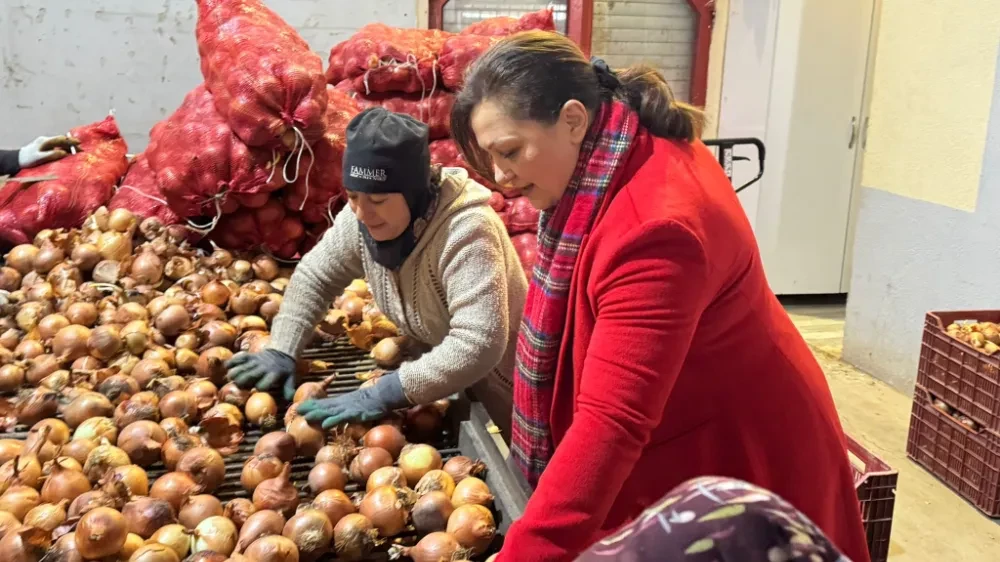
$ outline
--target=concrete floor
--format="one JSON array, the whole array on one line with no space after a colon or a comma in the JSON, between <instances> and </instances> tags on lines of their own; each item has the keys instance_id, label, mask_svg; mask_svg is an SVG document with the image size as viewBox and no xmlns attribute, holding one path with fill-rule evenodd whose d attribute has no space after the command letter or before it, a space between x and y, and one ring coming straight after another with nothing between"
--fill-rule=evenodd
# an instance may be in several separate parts
<instances>
[{"instance_id":1,"label":"concrete floor","mask_svg":"<svg viewBox=\"0 0 1000 562\"><path fill-rule=\"evenodd\" d=\"M844 318L844 305L796 305L786 305L793 320L812 347L826 374L846 432L899 472L889 558L890 562L1000 562L1000 522L989 519L920 467L906 457L905 449L910 417L911 398L841 361Z\"/></svg>"}]
</instances>

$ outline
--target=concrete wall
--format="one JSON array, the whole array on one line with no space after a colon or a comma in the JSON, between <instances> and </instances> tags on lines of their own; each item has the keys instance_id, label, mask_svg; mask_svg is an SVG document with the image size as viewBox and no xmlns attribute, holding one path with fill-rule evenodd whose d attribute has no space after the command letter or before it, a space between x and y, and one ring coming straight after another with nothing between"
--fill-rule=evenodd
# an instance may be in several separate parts
<instances>
[{"instance_id":1,"label":"concrete wall","mask_svg":"<svg viewBox=\"0 0 1000 562\"><path fill-rule=\"evenodd\" d=\"M197 13L195 0L163 0L139 2L134 0L0 0L0 147L17 147L41 134L57 134L77 125L100 120L113 109L132 151L139 152L146 146L149 128L177 108L185 93L202 80L194 34ZM416 0L382 0L366 2L347 0L268 0L268 5L295 27L326 62L329 49L361 26L376 21L399 26L415 26L418 20Z\"/></svg>"},{"instance_id":2,"label":"concrete wall","mask_svg":"<svg viewBox=\"0 0 1000 562\"><path fill-rule=\"evenodd\" d=\"M905 392L911 392L916 375L924 314L930 310L1000 309L1000 266L996 249L1000 232L1000 85L995 78L999 71L1000 0L969 0L959 3L942 3L929 0L883 0L869 132L855 238L853 270L845 330L844 359Z\"/></svg>"}]
</instances>

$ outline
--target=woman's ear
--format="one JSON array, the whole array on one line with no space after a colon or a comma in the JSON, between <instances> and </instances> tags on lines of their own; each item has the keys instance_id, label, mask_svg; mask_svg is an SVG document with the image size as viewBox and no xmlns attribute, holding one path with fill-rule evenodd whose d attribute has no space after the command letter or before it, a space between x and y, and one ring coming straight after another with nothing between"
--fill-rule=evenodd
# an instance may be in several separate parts
<instances>
[{"instance_id":1,"label":"woman's ear","mask_svg":"<svg viewBox=\"0 0 1000 562\"><path fill-rule=\"evenodd\" d=\"M589 113L584 105L579 100L571 99L565 103L560 112L560 119L568 128L570 139L574 144L581 144L587 133L589 128Z\"/></svg>"}]
</instances>

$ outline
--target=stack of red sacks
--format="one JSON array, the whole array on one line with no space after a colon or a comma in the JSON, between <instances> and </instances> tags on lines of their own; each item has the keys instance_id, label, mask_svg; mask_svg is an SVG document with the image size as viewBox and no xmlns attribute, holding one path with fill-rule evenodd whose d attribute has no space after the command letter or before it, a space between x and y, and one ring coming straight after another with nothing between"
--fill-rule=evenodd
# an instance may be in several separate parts
<instances>
[{"instance_id":1,"label":"stack of red sacks","mask_svg":"<svg viewBox=\"0 0 1000 562\"><path fill-rule=\"evenodd\" d=\"M407 114L427 124L430 130L432 162L448 167L466 167L473 179L494 191L491 204L504 220L526 272L530 277L535 258L538 214L523 197L514 197L517 193L505 192L490 179L485 178L470 169L450 136L450 115L455 92L461 89L467 68L483 53L504 36L527 30L555 30L552 9L544 9L518 18L496 17L473 24L457 34L436 30L394 28L381 24L370 24L331 49L326 77L335 90L350 96L363 108L379 105L393 111Z\"/></svg>"},{"instance_id":2,"label":"stack of red sacks","mask_svg":"<svg viewBox=\"0 0 1000 562\"><path fill-rule=\"evenodd\" d=\"M331 218L344 204L341 170L346 125L362 108L351 96L327 85L321 60L296 31L259 0L199 0L196 34L204 83L190 92L174 113L151 129L148 149L136 159L109 206L128 208L142 217L155 216L166 223L187 223L193 232L231 250L264 250L287 260L305 252L331 223Z\"/></svg>"}]
</instances>

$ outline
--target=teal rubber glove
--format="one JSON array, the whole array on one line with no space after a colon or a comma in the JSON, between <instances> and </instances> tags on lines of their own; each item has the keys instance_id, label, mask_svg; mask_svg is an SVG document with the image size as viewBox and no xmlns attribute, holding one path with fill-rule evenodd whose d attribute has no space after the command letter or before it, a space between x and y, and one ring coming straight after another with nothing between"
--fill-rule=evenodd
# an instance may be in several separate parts
<instances>
[{"instance_id":1,"label":"teal rubber glove","mask_svg":"<svg viewBox=\"0 0 1000 562\"><path fill-rule=\"evenodd\" d=\"M380 419L394 410L411 405L404 392L398 372L390 372L378 378L373 386L335 397L320 399L311 399L304 402L296 410L311 423L321 423L324 431L346 422L355 421L367 422Z\"/></svg>"},{"instance_id":2,"label":"teal rubber glove","mask_svg":"<svg viewBox=\"0 0 1000 562\"><path fill-rule=\"evenodd\" d=\"M257 353L250 353L242 352L237 354L226 363L227 373L227 378L244 390L252 388L262 391L269 391L276 389L277 385L282 384L285 400L292 400L296 389L295 373L296 369L296 359L282 352L270 348Z\"/></svg>"}]
</instances>

